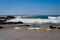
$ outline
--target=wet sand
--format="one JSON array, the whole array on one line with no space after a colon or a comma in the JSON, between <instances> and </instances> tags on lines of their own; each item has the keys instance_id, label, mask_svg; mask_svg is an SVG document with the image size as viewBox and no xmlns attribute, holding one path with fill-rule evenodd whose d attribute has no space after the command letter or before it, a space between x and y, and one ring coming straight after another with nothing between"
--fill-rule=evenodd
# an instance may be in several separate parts
<instances>
[{"instance_id":1,"label":"wet sand","mask_svg":"<svg viewBox=\"0 0 60 40\"><path fill-rule=\"evenodd\" d=\"M9 30L0 29L0 40L60 40L60 30L55 31L55 30L48 31L40 30L15 30L17 29L13 30L9 29Z\"/></svg>"}]
</instances>

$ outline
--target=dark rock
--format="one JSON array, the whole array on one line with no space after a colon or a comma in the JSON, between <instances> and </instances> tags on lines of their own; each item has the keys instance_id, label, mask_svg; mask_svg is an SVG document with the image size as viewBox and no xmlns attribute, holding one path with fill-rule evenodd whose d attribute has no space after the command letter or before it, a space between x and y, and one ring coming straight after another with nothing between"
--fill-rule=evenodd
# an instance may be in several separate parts
<instances>
[{"instance_id":1,"label":"dark rock","mask_svg":"<svg viewBox=\"0 0 60 40\"><path fill-rule=\"evenodd\" d=\"M1 29L4 27L0 26L0 30Z\"/></svg>"},{"instance_id":2,"label":"dark rock","mask_svg":"<svg viewBox=\"0 0 60 40\"><path fill-rule=\"evenodd\" d=\"M5 22L4 20L0 20L0 23Z\"/></svg>"},{"instance_id":3,"label":"dark rock","mask_svg":"<svg viewBox=\"0 0 60 40\"><path fill-rule=\"evenodd\" d=\"M50 26L48 26L52 29L56 29L56 27Z\"/></svg>"},{"instance_id":4,"label":"dark rock","mask_svg":"<svg viewBox=\"0 0 60 40\"><path fill-rule=\"evenodd\" d=\"M24 25L27 26L31 26L29 25Z\"/></svg>"},{"instance_id":5,"label":"dark rock","mask_svg":"<svg viewBox=\"0 0 60 40\"><path fill-rule=\"evenodd\" d=\"M22 24L24 23L20 21L18 22L6 22L3 24Z\"/></svg>"},{"instance_id":6,"label":"dark rock","mask_svg":"<svg viewBox=\"0 0 60 40\"><path fill-rule=\"evenodd\" d=\"M6 19L14 19L16 17L12 16L7 16Z\"/></svg>"},{"instance_id":7,"label":"dark rock","mask_svg":"<svg viewBox=\"0 0 60 40\"><path fill-rule=\"evenodd\" d=\"M0 20L0 24L4 24L6 20Z\"/></svg>"},{"instance_id":8,"label":"dark rock","mask_svg":"<svg viewBox=\"0 0 60 40\"><path fill-rule=\"evenodd\" d=\"M56 28L59 29L60 29L60 27Z\"/></svg>"},{"instance_id":9,"label":"dark rock","mask_svg":"<svg viewBox=\"0 0 60 40\"><path fill-rule=\"evenodd\" d=\"M0 17L0 19L6 19L6 17L2 16L4 17Z\"/></svg>"},{"instance_id":10,"label":"dark rock","mask_svg":"<svg viewBox=\"0 0 60 40\"><path fill-rule=\"evenodd\" d=\"M20 22L16 22L19 24L23 24L23 22L19 21Z\"/></svg>"},{"instance_id":11,"label":"dark rock","mask_svg":"<svg viewBox=\"0 0 60 40\"><path fill-rule=\"evenodd\" d=\"M0 24L23 24L23 22L0 22Z\"/></svg>"},{"instance_id":12,"label":"dark rock","mask_svg":"<svg viewBox=\"0 0 60 40\"><path fill-rule=\"evenodd\" d=\"M1 23L0 24L5 24L7 23L3 22Z\"/></svg>"},{"instance_id":13,"label":"dark rock","mask_svg":"<svg viewBox=\"0 0 60 40\"><path fill-rule=\"evenodd\" d=\"M25 26L29 27L31 25L22 25Z\"/></svg>"}]
</instances>

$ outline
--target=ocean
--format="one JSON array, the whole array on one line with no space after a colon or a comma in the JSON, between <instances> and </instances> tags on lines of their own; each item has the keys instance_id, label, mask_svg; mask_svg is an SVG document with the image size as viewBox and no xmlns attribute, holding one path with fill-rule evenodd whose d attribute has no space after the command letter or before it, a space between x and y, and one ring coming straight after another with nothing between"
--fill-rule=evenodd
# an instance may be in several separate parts
<instances>
[{"instance_id":1,"label":"ocean","mask_svg":"<svg viewBox=\"0 0 60 40\"><path fill-rule=\"evenodd\" d=\"M60 27L60 15L36 15L34 16L15 16L14 15L15 19L11 19L6 21L7 22L15 22L22 21L24 24L29 25L33 27L42 27L40 26L45 27L51 26ZM4 25L0 24L0 26L9 27L20 26L22 24L8 24Z\"/></svg>"},{"instance_id":2,"label":"ocean","mask_svg":"<svg viewBox=\"0 0 60 40\"><path fill-rule=\"evenodd\" d=\"M48 19L50 17L60 17L60 15L34 15L36 16L32 15L30 16L24 16L21 18L37 18L44 19Z\"/></svg>"},{"instance_id":3,"label":"ocean","mask_svg":"<svg viewBox=\"0 0 60 40\"><path fill-rule=\"evenodd\" d=\"M20 16L21 19L21 21L23 21L28 24L29 23L30 25L35 27L43 26L46 27L51 25L52 26L60 27L60 15L35 15L35 16ZM18 18L18 17L17 17ZM18 20L19 20L19 19Z\"/></svg>"}]
</instances>

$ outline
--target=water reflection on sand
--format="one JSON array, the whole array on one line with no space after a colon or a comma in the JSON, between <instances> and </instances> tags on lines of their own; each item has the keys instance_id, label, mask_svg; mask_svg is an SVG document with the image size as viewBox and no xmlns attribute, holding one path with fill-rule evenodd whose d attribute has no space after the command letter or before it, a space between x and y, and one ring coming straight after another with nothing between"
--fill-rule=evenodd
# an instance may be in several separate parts
<instances>
[{"instance_id":1,"label":"water reflection on sand","mask_svg":"<svg viewBox=\"0 0 60 40\"><path fill-rule=\"evenodd\" d=\"M60 40L60 30L56 31L48 31L36 30L0 30L0 40Z\"/></svg>"}]
</instances>

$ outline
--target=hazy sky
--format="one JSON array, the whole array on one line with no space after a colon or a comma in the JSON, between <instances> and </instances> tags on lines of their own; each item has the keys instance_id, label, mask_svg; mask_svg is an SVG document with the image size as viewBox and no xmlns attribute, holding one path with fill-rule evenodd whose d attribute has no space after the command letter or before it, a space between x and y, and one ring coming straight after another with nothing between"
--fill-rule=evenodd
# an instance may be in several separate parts
<instances>
[{"instance_id":1,"label":"hazy sky","mask_svg":"<svg viewBox=\"0 0 60 40\"><path fill-rule=\"evenodd\" d=\"M60 0L0 0L0 15L60 15Z\"/></svg>"}]
</instances>

